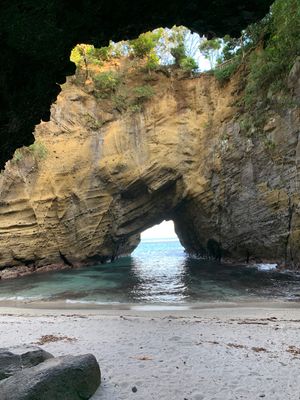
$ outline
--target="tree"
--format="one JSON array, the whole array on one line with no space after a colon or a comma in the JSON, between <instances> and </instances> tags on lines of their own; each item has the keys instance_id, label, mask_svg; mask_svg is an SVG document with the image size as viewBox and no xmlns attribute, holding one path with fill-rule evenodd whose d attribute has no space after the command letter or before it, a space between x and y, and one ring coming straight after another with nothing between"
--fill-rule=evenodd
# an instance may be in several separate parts
<instances>
[{"instance_id":1,"label":"tree","mask_svg":"<svg viewBox=\"0 0 300 400\"><path fill-rule=\"evenodd\" d=\"M222 40L217 38L209 40L205 40L200 44L199 49L200 51L209 62L210 64L211 69L213 69L220 55L220 50L222 46Z\"/></svg>"},{"instance_id":2,"label":"tree","mask_svg":"<svg viewBox=\"0 0 300 400\"><path fill-rule=\"evenodd\" d=\"M143 58L149 56L152 52L153 54L154 50L158 43L162 35L162 28L151 32L147 32L142 34L136 39L130 41L129 43L132 48L134 55L139 58Z\"/></svg>"},{"instance_id":3,"label":"tree","mask_svg":"<svg viewBox=\"0 0 300 400\"><path fill-rule=\"evenodd\" d=\"M187 53L187 39L190 33L188 29L182 26L177 27L175 25L171 30L171 37L170 41L173 45L170 50L171 55L174 57L176 67L177 66L188 72L192 72L198 70L198 65L193 57ZM192 43L190 43L190 50L193 48Z\"/></svg>"},{"instance_id":4,"label":"tree","mask_svg":"<svg viewBox=\"0 0 300 400\"><path fill-rule=\"evenodd\" d=\"M72 50L70 60L74 62L79 70L84 70L85 74L85 80L89 79L89 68L90 64L95 64L99 65L103 61L107 61L109 58L110 50L110 46L100 48L96 48L92 45L83 44L79 44Z\"/></svg>"},{"instance_id":5,"label":"tree","mask_svg":"<svg viewBox=\"0 0 300 400\"><path fill-rule=\"evenodd\" d=\"M72 50L70 59L76 64L77 68L81 68L84 67L85 73L85 79L88 79L88 48L92 46L84 44L83 44L79 44Z\"/></svg>"},{"instance_id":6,"label":"tree","mask_svg":"<svg viewBox=\"0 0 300 400\"><path fill-rule=\"evenodd\" d=\"M175 65L179 67L183 59L186 58L186 54L185 47L183 42L179 42L176 47L171 48L171 54L174 58L175 62Z\"/></svg>"},{"instance_id":7,"label":"tree","mask_svg":"<svg viewBox=\"0 0 300 400\"><path fill-rule=\"evenodd\" d=\"M196 61L195 61L193 57L187 56L183 58L180 63L180 66L184 71L189 72L194 72L198 69L198 65Z\"/></svg>"},{"instance_id":8,"label":"tree","mask_svg":"<svg viewBox=\"0 0 300 400\"><path fill-rule=\"evenodd\" d=\"M223 39L223 47L221 53L218 57L217 62L220 63L230 60L235 56L238 51L240 43L240 39L238 38L233 38L228 35L226 35Z\"/></svg>"},{"instance_id":9,"label":"tree","mask_svg":"<svg viewBox=\"0 0 300 400\"><path fill-rule=\"evenodd\" d=\"M149 72L156 69L158 66L160 61L158 56L153 50L147 57L146 68L148 71Z\"/></svg>"},{"instance_id":10,"label":"tree","mask_svg":"<svg viewBox=\"0 0 300 400\"><path fill-rule=\"evenodd\" d=\"M156 69L159 64L159 58L156 53L156 48L158 44L160 39L162 38L163 31L162 27L154 31L141 34L138 38L130 41L129 45L132 49L134 55L139 58L146 59L146 67L149 73L152 70Z\"/></svg>"}]
</instances>

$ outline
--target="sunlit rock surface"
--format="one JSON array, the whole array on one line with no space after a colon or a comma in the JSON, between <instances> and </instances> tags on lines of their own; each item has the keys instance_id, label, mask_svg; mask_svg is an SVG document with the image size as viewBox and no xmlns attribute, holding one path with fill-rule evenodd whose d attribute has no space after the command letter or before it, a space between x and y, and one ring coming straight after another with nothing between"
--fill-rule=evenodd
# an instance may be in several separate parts
<instances>
[{"instance_id":1,"label":"sunlit rock surface","mask_svg":"<svg viewBox=\"0 0 300 400\"><path fill-rule=\"evenodd\" d=\"M178 236L187 251L194 254L228 258L240 261L258 260L298 266L300 261L299 170L300 145L299 140L299 108L292 106L286 110L269 110L266 115L268 121L259 132L253 133L242 125L243 112L238 106L241 93L240 73L222 87L212 75L205 74L192 78L174 70L167 74L160 71L149 75L130 68L127 60L107 66L124 72L123 84L128 94L122 107L113 95L99 99L90 80L79 86L74 78L69 79L51 110L51 120L37 126L35 132L36 142L32 149L24 148L18 151L0 176L0 267L16 267L2 273L2 277L32 271L41 267L61 267L111 259L131 252L138 244L141 231L165 219L173 219ZM125 106L134 88L145 84L153 86L154 96L142 101L138 110Z\"/></svg>"}]
</instances>

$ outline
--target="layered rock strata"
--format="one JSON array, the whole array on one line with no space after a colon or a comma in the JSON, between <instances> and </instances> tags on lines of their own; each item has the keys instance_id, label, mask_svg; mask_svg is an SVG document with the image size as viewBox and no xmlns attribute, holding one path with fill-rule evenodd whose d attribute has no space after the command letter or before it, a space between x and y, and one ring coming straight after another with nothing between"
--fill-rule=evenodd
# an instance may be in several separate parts
<instances>
[{"instance_id":1,"label":"layered rock strata","mask_svg":"<svg viewBox=\"0 0 300 400\"><path fill-rule=\"evenodd\" d=\"M116 95L100 96L90 80L79 86L74 78L69 79L51 110L51 120L35 127L35 145L17 151L0 176L0 267L21 271L24 265L30 271L50 265L67 266L108 260L130 252L138 245L140 232L165 219L173 219L181 242L189 253L234 259L239 261L264 260L296 266L300 264L300 225L299 162L300 158L299 129L299 108L293 102L289 108L266 111L261 130L249 123L249 114L244 114L238 103L242 95L241 77L238 73L228 84L220 85L212 75L203 74L195 78L188 77L177 71L169 73L162 71L146 75L134 69L129 72L127 64L127 71L122 84L127 94L119 101ZM132 106L132 93L144 84L151 85L154 95ZM108 67L122 72L125 66L117 63Z\"/></svg>"}]
</instances>

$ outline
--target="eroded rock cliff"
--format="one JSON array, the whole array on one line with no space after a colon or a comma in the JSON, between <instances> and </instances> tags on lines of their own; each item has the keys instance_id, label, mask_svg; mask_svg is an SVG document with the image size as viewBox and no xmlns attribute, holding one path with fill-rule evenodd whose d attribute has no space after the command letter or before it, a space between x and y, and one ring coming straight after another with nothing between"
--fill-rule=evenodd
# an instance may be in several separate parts
<instances>
[{"instance_id":1,"label":"eroded rock cliff","mask_svg":"<svg viewBox=\"0 0 300 400\"><path fill-rule=\"evenodd\" d=\"M239 102L242 92L242 74L240 70L226 85L220 85L212 75L206 74L191 78L175 70L169 71L163 70L148 74L142 73L125 60L105 65L104 69L117 70L122 74L122 91L117 95L103 95L89 79L80 85L75 77L69 79L51 110L51 120L37 125L35 132L35 145L17 151L0 176L0 268L11 267L21 272L24 265L31 271L46 265L60 266L107 260L132 251L138 245L140 232L165 219L174 219L177 235L188 252L218 257L223 256L240 261L265 260L297 266L300 262L300 215L299 172L300 151L299 136L300 109L292 101L289 107L266 111L261 129L251 123L251 116L244 114ZM290 81L297 89L296 66ZM151 95L142 93L145 86L151 86Z\"/></svg>"}]
</instances>

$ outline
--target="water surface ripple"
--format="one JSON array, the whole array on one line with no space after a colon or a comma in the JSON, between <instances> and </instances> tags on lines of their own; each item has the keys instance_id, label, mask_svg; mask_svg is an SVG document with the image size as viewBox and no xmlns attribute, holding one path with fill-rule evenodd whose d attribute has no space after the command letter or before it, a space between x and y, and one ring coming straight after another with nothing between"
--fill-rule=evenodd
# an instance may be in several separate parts
<instances>
[{"instance_id":1,"label":"water surface ripple","mask_svg":"<svg viewBox=\"0 0 300 400\"><path fill-rule=\"evenodd\" d=\"M65 301L69 303L105 304L126 303L159 304L163 303L180 304L203 302L246 301L250 300L257 301L268 299L279 299L294 300L300 297L300 275L290 272L282 272L259 269L253 266L237 266L223 265L217 262L200 260L187 257L178 240L153 241L149 240L141 243L131 257L122 258L112 263L95 265L78 269L36 274L13 280L0 282L0 300L38 300Z\"/></svg>"}]
</instances>

